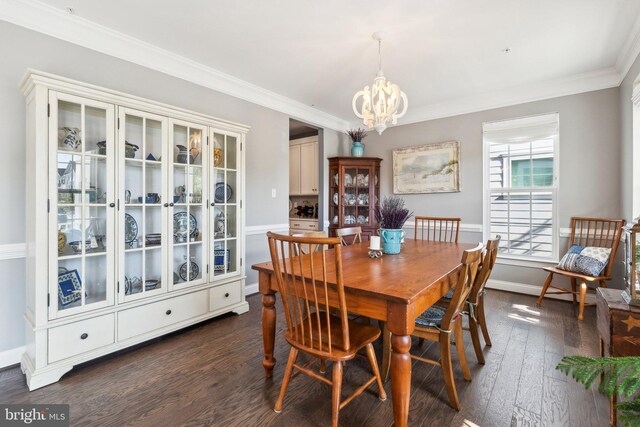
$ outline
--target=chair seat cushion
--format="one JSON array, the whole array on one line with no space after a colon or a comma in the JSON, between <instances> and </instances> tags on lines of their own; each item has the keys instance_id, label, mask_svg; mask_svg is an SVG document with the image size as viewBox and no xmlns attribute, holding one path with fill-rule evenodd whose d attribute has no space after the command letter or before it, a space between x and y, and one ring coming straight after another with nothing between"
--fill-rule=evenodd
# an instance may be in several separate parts
<instances>
[{"instance_id":1,"label":"chair seat cushion","mask_svg":"<svg viewBox=\"0 0 640 427\"><path fill-rule=\"evenodd\" d=\"M609 260L611 248L583 246L579 245L573 245L563 257L557 267L562 270L586 275L594 277L599 275L605 268Z\"/></svg>"},{"instance_id":2,"label":"chair seat cushion","mask_svg":"<svg viewBox=\"0 0 640 427\"><path fill-rule=\"evenodd\" d=\"M453 287L449 292L442 297L444 299L450 300L454 297L453 296L455 290Z\"/></svg>"},{"instance_id":3,"label":"chair seat cushion","mask_svg":"<svg viewBox=\"0 0 640 427\"><path fill-rule=\"evenodd\" d=\"M428 327L440 327L443 318L446 312L447 308L436 304L432 306L415 319L417 320L414 322L418 325Z\"/></svg>"}]
</instances>

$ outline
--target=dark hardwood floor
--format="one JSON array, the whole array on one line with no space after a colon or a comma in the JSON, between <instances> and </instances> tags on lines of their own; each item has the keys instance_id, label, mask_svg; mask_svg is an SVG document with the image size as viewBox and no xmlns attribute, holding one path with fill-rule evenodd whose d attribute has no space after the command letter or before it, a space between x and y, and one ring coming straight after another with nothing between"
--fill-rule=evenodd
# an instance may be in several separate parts
<instances>
[{"instance_id":1,"label":"dark hardwood floor","mask_svg":"<svg viewBox=\"0 0 640 427\"><path fill-rule=\"evenodd\" d=\"M275 358L279 360L272 380L263 377L261 329L260 322L261 296L249 296L250 312L241 316L229 315L212 320L130 350L77 367L55 384L29 393L19 367L0 371L0 403L70 403L72 425L93 426L149 425L158 426L190 425L233 426L321 426L330 423L330 386L302 375L292 380L281 415L272 411L278 393L289 349L281 336L285 317L279 316ZM458 413L448 405L440 368L420 362L413 363L410 426L472 425L489 426L534 426L538 425L605 426L608 421L608 404L606 399L555 370L555 366L562 356L572 354L597 355L598 349L594 307L587 309L583 323L576 320L576 309L572 304L546 299L541 309L535 308L535 298L490 290L487 296L487 316L494 347L485 347L486 366L478 365L467 332L464 341L473 379L470 383L464 381L454 352L455 377L462 408ZM391 399L379 402L372 388L340 411L340 426L390 426L393 422ZM355 389L369 376L366 359L355 358L345 369L343 396ZM419 346L415 340L411 351L438 358L437 344ZM390 396L391 387L387 380L385 387ZM380 361L380 344L376 350Z\"/></svg>"}]
</instances>

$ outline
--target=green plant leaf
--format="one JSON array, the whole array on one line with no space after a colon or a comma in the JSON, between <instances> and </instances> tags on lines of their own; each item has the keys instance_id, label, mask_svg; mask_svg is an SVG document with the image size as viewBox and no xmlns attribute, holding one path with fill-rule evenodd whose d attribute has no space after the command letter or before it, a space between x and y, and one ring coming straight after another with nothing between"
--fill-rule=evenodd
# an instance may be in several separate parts
<instances>
[{"instance_id":1,"label":"green plant leaf","mask_svg":"<svg viewBox=\"0 0 640 427\"><path fill-rule=\"evenodd\" d=\"M621 423L626 426L633 427L640 427L640 399L636 399L631 401L619 403L616 406L618 413L618 418Z\"/></svg>"},{"instance_id":2,"label":"green plant leaf","mask_svg":"<svg viewBox=\"0 0 640 427\"><path fill-rule=\"evenodd\" d=\"M567 375L571 375L576 381L585 385L585 388L590 388L601 374L603 376L599 386L599 391L609 397L620 394L626 397L630 397L636 394L640 388L640 357L599 357L595 358L582 356L566 356L561 361L556 368Z\"/></svg>"}]
</instances>

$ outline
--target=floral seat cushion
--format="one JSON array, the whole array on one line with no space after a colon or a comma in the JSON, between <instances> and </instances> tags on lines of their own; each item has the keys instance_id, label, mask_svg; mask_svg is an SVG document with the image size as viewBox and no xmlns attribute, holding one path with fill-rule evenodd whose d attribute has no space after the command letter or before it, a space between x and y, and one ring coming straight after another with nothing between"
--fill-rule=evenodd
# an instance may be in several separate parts
<instances>
[{"instance_id":1,"label":"floral seat cushion","mask_svg":"<svg viewBox=\"0 0 640 427\"><path fill-rule=\"evenodd\" d=\"M559 269L571 272L595 277L599 276L606 266L609 260L611 248L596 247L592 247L577 245L573 245L563 257L557 267Z\"/></svg>"}]
</instances>

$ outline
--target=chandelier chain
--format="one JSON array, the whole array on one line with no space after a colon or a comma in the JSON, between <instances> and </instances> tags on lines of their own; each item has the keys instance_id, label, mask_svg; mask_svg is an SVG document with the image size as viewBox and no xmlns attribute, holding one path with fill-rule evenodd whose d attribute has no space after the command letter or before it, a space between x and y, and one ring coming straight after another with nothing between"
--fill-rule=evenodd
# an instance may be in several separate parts
<instances>
[{"instance_id":1,"label":"chandelier chain","mask_svg":"<svg viewBox=\"0 0 640 427\"><path fill-rule=\"evenodd\" d=\"M381 41L379 38L378 42L378 46L379 64L379 71L382 70L382 65L381 48Z\"/></svg>"}]
</instances>

